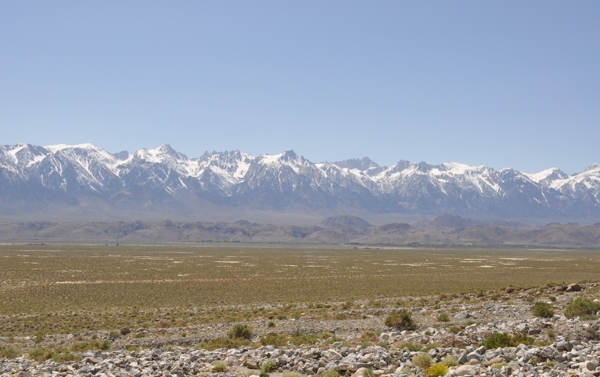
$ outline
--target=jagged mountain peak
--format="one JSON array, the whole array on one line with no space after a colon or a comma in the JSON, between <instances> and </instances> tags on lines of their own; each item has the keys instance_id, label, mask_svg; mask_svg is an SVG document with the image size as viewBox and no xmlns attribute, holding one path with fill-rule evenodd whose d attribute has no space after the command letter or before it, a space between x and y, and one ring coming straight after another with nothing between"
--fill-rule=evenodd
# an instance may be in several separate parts
<instances>
[{"instance_id":1,"label":"jagged mountain peak","mask_svg":"<svg viewBox=\"0 0 600 377\"><path fill-rule=\"evenodd\" d=\"M105 208L127 204L139 209L160 208L164 205L183 211L197 200L209 202L213 205L294 211L328 211L332 213L403 213L435 215L446 213L470 217L503 217L507 218L560 216L585 217L600 216L600 164L594 164L582 173L569 176L555 167L532 175L512 169L495 170L485 166L472 166L455 162L432 165L425 162L415 163L403 160L390 167L379 166L367 157L336 162L315 164L291 150L275 154L249 155L238 150L208 153L198 158L189 159L167 144L151 149L142 148L132 153L124 152L113 154L88 143L75 145L58 144L45 147L23 144L0 146L0 194L0 204L29 203L31 199L77 205L81 200L106 203Z\"/></svg>"},{"instance_id":2,"label":"jagged mountain peak","mask_svg":"<svg viewBox=\"0 0 600 377\"><path fill-rule=\"evenodd\" d=\"M378 168L381 166L376 163L372 161L369 157L364 157L360 159L351 159L334 162L330 164L336 165L342 168L352 169L356 169L360 171L365 171L374 168Z\"/></svg>"}]
</instances>

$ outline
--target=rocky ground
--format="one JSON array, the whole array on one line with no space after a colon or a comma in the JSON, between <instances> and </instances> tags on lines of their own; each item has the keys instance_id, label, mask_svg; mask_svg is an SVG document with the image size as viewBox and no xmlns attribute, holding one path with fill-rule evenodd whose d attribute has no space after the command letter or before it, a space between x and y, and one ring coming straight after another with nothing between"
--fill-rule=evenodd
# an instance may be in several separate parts
<instances>
[{"instance_id":1,"label":"rocky ground","mask_svg":"<svg viewBox=\"0 0 600 377\"><path fill-rule=\"evenodd\" d=\"M437 375L464 376L600 376L600 323L597 319L565 318L563 309L578 296L598 300L598 284L589 284L579 287L546 287L505 293L510 299L495 300L487 297L458 300L423 300L423 306L409 308L417 325L415 329L401 330L384 326L385 317L395 308L353 308L348 311L360 312L363 319L326 321L302 317L296 320L259 321L247 324L252 328L254 345L230 349L207 350L197 346L200 342L226 336L233 324L222 324L170 329L132 329L132 333L115 337L114 332L104 331L95 333L46 336L42 341L29 337L10 339L0 337L0 346L7 347L17 344L24 355L0 360L0 377L62 376L95 376L99 377L122 376L243 376L258 375L271 367L268 373L273 376L297 373L301 375L350 376L427 376L427 365L444 364L448 369L441 368ZM29 352L36 347L70 347L74 342L91 339L111 341L109 350L74 352L77 361L34 361ZM260 346L260 336L274 332L281 334L329 334L314 345ZM535 343L488 349L482 345L494 332L531 337ZM534 317L531 310L534 301L550 303L557 314L547 318ZM440 320L439 312L448 313L448 319Z\"/></svg>"}]
</instances>

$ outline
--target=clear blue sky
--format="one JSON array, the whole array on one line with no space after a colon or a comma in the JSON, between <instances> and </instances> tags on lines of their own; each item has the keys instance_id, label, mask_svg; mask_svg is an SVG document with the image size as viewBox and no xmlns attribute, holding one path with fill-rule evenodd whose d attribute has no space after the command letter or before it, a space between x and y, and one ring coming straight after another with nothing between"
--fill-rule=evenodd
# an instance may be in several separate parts
<instances>
[{"instance_id":1,"label":"clear blue sky","mask_svg":"<svg viewBox=\"0 0 600 377\"><path fill-rule=\"evenodd\" d=\"M390 165L401 159L438 163L450 161L535 172L554 166L573 174L600 160L600 1L499 1L5 1L0 4L0 144L71 144L89 142L112 152L169 144L190 157L198 157L205 151L238 149L252 154L277 153L290 148L314 162L369 156L379 164Z\"/></svg>"}]
</instances>

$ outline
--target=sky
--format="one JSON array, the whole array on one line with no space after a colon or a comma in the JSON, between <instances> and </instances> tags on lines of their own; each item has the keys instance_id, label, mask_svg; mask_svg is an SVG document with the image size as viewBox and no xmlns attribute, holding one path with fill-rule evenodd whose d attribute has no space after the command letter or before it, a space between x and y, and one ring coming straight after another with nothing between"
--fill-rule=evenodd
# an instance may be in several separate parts
<instances>
[{"instance_id":1,"label":"sky","mask_svg":"<svg viewBox=\"0 0 600 377\"><path fill-rule=\"evenodd\" d=\"M192 159L208 151L239 150L256 155L291 150L313 162L334 161L367 156L381 165L391 165L401 160L437 164L450 161L499 169L509 167L532 173L555 166L572 175L600 161L600 1L557 1L204 1L17 1L0 3L0 145L27 143L37 145L91 143L112 153L169 144Z\"/></svg>"}]
</instances>

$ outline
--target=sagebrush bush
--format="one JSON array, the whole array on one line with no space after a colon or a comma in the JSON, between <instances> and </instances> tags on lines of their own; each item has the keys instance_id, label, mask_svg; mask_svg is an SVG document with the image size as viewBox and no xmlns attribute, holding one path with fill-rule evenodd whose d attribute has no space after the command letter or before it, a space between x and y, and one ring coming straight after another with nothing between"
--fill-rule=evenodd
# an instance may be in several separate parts
<instances>
[{"instance_id":1,"label":"sagebrush bush","mask_svg":"<svg viewBox=\"0 0 600 377\"><path fill-rule=\"evenodd\" d=\"M449 370L448 366L440 364L437 364L430 366L426 371L427 376L437 377L441 377L445 375Z\"/></svg>"},{"instance_id":2,"label":"sagebrush bush","mask_svg":"<svg viewBox=\"0 0 600 377\"><path fill-rule=\"evenodd\" d=\"M593 316L597 314L600 310L600 303L592 301L591 299L579 297L566 307L564 313L567 318L580 317Z\"/></svg>"},{"instance_id":3,"label":"sagebrush bush","mask_svg":"<svg viewBox=\"0 0 600 377\"><path fill-rule=\"evenodd\" d=\"M277 364L274 360L270 359L267 359L262 363L261 368L262 372L268 373L272 372L277 369Z\"/></svg>"},{"instance_id":4,"label":"sagebrush bush","mask_svg":"<svg viewBox=\"0 0 600 377\"><path fill-rule=\"evenodd\" d=\"M412 364L423 369L426 369L430 367L433 361L432 356L427 353L420 353L416 355L415 355L412 360Z\"/></svg>"},{"instance_id":5,"label":"sagebrush bush","mask_svg":"<svg viewBox=\"0 0 600 377\"><path fill-rule=\"evenodd\" d=\"M399 349L403 349L405 348L412 352L420 351L422 348L423 347L415 343L409 342L405 342L397 345L398 350Z\"/></svg>"},{"instance_id":6,"label":"sagebrush bush","mask_svg":"<svg viewBox=\"0 0 600 377\"><path fill-rule=\"evenodd\" d=\"M450 367L452 366L456 366L458 365L458 361L455 356L449 355L448 355L441 360L440 364Z\"/></svg>"},{"instance_id":7,"label":"sagebrush bush","mask_svg":"<svg viewBox=\"0 0 600 377\"><path fill-rule=\"evenodd\" d=\"M550 304L543 302L537 302L533 305L532 310L532 314L537 317L546 318L550 318L554 315L554 311L551 306Z\"/></svg>"},{"instance_id":8,"label":"sagebrush bush","mask_svg":"<svg viewBox=\"0 0 600 377\"><path fill-rule=\"evenodd\" d=\"M505 333L496 333L498 332L492 334L484 340L483 345L488 349L494 349L506 347L515 347L521 344L531 345L534 341L534 339L521 334L510 335Z\"/></svg>"},{"instance_id":9,"label":"sagebrush bush","mask_svg":"<svg viewBox=\"0 0 600 377\"><path fill-rule=\"evenodd\" d=\"M226 372L228 368L227 363L226 363L223 361L216 361L212 366L212 371L217 372Z\"/></svg>"},{"instance_id":10,"label":"sagebrush bush","mask_svg":"<svg viewBox=\"0 0 600 377\"><path fill-rule=\"evenodd\" d=\"M222 348L232 349L233 348L238 348L246 346L250 346L252 344L249 340L241 338L230 339L228 338L214 338L206 342L201 342L195 349L203 349L211 351Z\"/></svg>"},{"instance_id":11,"label":"sagebrush bush","mask_svg":"<svg viewBox=\"0 0 600 377\"><path fill-rule=\"evenodd\" d=\"M437 321L440 322L449 322L450 320L450 318L448 314L444 312L445 313L440 313L437 317Z\"/></svg>"},{"instance_id":12,"label":"sagebrush bush","mask_svg":"<svg viewBox=\"0 0 600 377\"><path fill-rule=\"evenodd\" d=\"M229 338L232 339L239 339L237 338L246 339L251 339L252 335L252 329L248 326L244 324L237 324L233 326L228 333Z\"/></svg>"},{"instance_id":13,"label":"sagebrush bush","mask_svg":"<svg viewBox=\"0 0 600 377\"><path fill-rule=\"evenodd\" d=\"M448 331L452 333L453 334L458 334L462 329L458 326L450 326L452 327L448 328Z\"/></svg>"},{"instance_id":14,"label":"sagebrush bush","mask_svg":"<svg viewBox=\"0 0 600 377\"><path fill-rule=\"evenodd\" d=\"M21 351L13 347L8 347L0 346L0 358L13 359L21 355Z\"/></svg>"},{"instance_id":15,"label":"sagebrush bush","mask_svg":"<svg viewBox=\"0 0 600 377\"><path fill-rule=\"evenodd\" d=\"M101 341L96 339L88 342L81 342L73 344L70 350L77 352L82 352L90 350L100 350L104 351L109 349L111 345L111 342L107 340Z\"/></svg>"},{"instance_id":16,"label":"sagebrush bush","mask_svg":"<svg viewBox=\"0 0 600 377\"><path fill-rule=\"evenodd\" d=\"M414 322L410 313L410 312L404 309L401 309L390 314L386 317L385 321L385 325L389 327L393 327L397 329L410 329L414 328Z\"/></svg>"},{"instance_id":17,"label":"sagebrush bush","mask_svg":"<svg viewBox=\"0 0 600 377\"><path fill-rule=\"evenodd\" d=\"M339 377L340 375L339 371L336 369L331 369L326 371L320 376L323 377Z\"/></svg>"}]
</instances>

